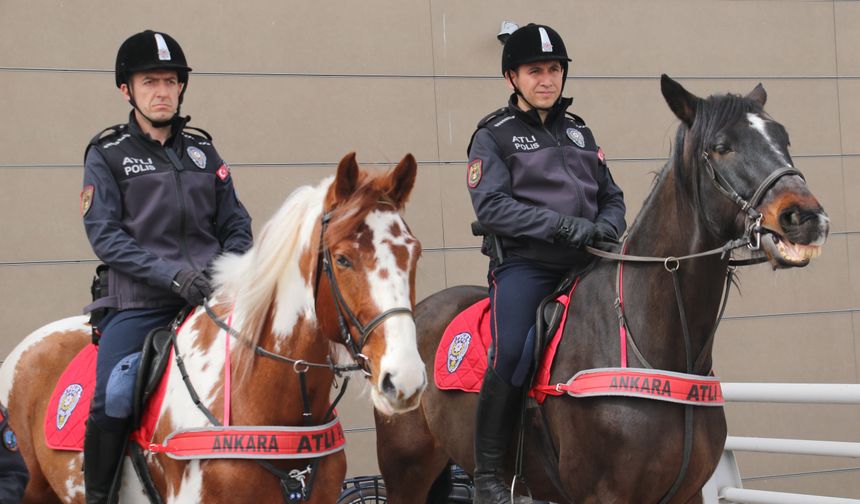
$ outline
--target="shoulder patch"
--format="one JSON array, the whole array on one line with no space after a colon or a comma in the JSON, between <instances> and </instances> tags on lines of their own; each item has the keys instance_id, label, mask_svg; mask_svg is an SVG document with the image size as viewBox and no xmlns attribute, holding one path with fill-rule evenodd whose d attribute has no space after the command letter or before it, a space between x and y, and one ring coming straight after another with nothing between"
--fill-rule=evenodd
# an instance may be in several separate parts
<instances>
[{"instance_id":1,"label":"shoulder patch","mask_svg":"<svg viewBox=\"0 0 860 504\"><path fill-rule=\"evenodd\" d=\"M222 162L222 164L219 168L216 173L217 177L222 181L226 181L230 174L229 168L226 162Z\"/></svg>"},{"instance_id":2,"label":"shoulder patch","mask_svg":"<svg viewBox=\"0 0 860 504\"><path fill-rule=\"evenodd\" d=\"M11 452L18 452L18 444L17 439L14 433L11 428L7 426L3 429L2 434L3 440L3 444L6 449Z\"/></svg>"},{"instance_id":3,"label":"shoulder patch","mask_svg":"<svg viewBox=\"0 0 860 504\"><path fill-rule=\"evenodd\" d=\"M605 156L604 152L601 147L598 147L597 155L599 163L605 166L606 164Z\"/></svg>"},{"instance_id":4,"label":"shoulder patch","mask_svg":"<svg viewBox=\"0 0 860 504\"><path fill-rule=\"evenodd\" d=\"M470 188L476 188L479 184L481 180L482 176L482 159L475 159L469 163L467 174L467 183Z\"/></svg>"},{"instance_id":5,"label":"shoulder patch","mask_svg":"<svg viewBox=\"0 0 860 504\"><path fill-rule=\"evenodd\" d=\"M94 190L94 185L87 185L82 189L80 196L80 211L82 217L86 215L92 206Z\"/></svg>"}]
</instances>

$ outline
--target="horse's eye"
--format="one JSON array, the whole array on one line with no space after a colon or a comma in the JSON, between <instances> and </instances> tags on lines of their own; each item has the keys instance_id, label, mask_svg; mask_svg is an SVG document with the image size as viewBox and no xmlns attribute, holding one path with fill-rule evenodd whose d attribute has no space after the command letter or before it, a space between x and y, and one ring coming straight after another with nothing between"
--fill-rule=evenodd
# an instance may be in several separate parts
<instances>
[{"instance_id":1,"label":"horse's eye","mask_svg":"<svg viewBox=\"0 0 860 504\"><path fill-rule=\"evenodd\" d=\"M721 155L725 155L733 151L732 150L728 145L724 144L718 144L713 147L713 150L717 153Z\"/></svg>"},{"instance_id":2,"label":"horse's eye","mask_svg":"<svg viewBox=\"0 0 860 504\"><path fill-rule=\"evenodd\" d=\"M336 263L340 266L344 268L348 268L352 267L352 264L350 260L346 257L342 255L336 255L335 258Z\"/></svg>"}]
</instances>

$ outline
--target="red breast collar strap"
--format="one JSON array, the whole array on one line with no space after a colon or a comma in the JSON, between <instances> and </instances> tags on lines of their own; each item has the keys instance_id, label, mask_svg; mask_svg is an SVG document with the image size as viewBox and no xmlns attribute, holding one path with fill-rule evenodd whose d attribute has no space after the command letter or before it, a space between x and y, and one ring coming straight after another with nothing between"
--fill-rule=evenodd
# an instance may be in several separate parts
<instances>
[{"instance_id":1,"label":"red breast collar strap","mask_svg":"<svg viewBox=\"0 0 860 504\"><path fill-rule=\"evenodd\" d=\"M327 424L307 427L247 426L231 426L190 429L177 431L169 435L162 444L152 443L145 447L153 453L164 453L169 457L177 460L234 458L247 459L298 459L322 457L343 450L345 445L344 431L337 417Z\"/></svg>"},{"instance_id":2,"label":"red breast collar strap","mask_svg":"<svg viewBox=\"0 0 860 504\"><path fill-rule=\"evenodd\" d=\"M715 377L710 377L665 371L633 368L597 368L579 372L565 383L541 386L539 391L556 396L567 394L574 397L616 396L634 397L701 406L724 406L724 400L719 379Z\"/></svg>"}]
</instances>

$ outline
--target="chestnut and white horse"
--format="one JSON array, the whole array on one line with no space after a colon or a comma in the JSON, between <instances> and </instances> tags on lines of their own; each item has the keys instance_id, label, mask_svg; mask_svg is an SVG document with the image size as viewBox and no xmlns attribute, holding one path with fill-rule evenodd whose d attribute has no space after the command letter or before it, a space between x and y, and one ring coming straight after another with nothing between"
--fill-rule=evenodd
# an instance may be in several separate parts
<instances>
[{"instance_id":1,"label":"chestnut and white horse","mask_svg":"<svg viewBox=\"0 0 860 504\"><path fill-rule=\"evenodd\" d=\"M217 421L236 426L295 426L324 423L329 412L335 365L358 364L368 377L371 399L377 411L386 415L415 409L426 384L426 373L417 349L413 317L415 270L421 247L400 214L414 184L417 168L415 159L409 154L388 174L370 174L359 169L353 152L341 160L335 177L296 190L266 225L253 248L243 256L226 256L216 262L215 293L209 305L220 320L229 321L230 331L222 328L201 308L186 320L176 338L177 352L200 399ZM86 317L72 317L49 324L28 335L7 358L0 370L0 401L9 407L11 420L31 476L24 503L85 502L81 452L53 450L46 445L44 430L46 407L54 386L69 361L91 340ZM153 483L164 502L283 502L280 480L254 460L238 459L177 460L151 451L145 457ZM173 358L153 442L160 442L176 431L209 427L214 425L194 403ZM345 453L339 451L318 459L308 502L329 504L337 499L346 470ZM120 502L148 502L141 483L126 459ZM307 460L268 460L282 474L308 467ZM303 371L307 399L303 404L299 371ZM225 386L225 369L232 371L232 386ZM311 419L303 422L303 405L309 410Z\"/></svg>"}]
</instances>

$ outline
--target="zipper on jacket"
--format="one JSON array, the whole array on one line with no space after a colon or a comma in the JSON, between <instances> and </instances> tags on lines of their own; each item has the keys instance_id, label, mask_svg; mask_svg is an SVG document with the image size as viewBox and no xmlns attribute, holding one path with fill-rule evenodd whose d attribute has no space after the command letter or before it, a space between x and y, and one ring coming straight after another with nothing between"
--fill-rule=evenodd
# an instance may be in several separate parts
<instances>
[{"instance_id":1,"label":"zipper on jacket","mask_svg":"<svg viewBox=\"0 0 860 504\"><path fill-rule=\"evenodd\" d=\"M173 173L176 183L177 198L180 206L180 246L181 252L190 266L196 270L197 268L192 259L189 252L187 240L187 209L183 195L181 177L181 172L184 171L184 166L176 153L170 146L163 146L167 155L175 169Z\"/></svg>"},{"instance_id":2,"label":"zipper on jacket","mask_svg":"<svg viewBox=\"0 0 860 504\"><path fill-rule=\"evenodd\" d=\"M577 203L579 216L583 216L583 205L585 197L584 192L581 186L581 182L575 175L568 165L566 159L563 146L557 136L552 133L547 127L546 124L542 123L543 128L556 143L561 155L563 166L573 180L577 193Z\"/></svg>"}]
</instances>

